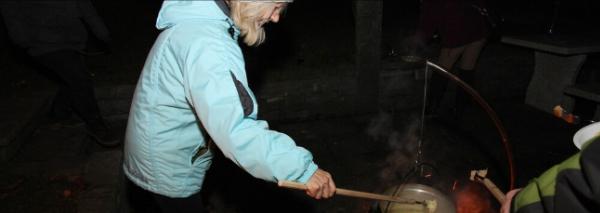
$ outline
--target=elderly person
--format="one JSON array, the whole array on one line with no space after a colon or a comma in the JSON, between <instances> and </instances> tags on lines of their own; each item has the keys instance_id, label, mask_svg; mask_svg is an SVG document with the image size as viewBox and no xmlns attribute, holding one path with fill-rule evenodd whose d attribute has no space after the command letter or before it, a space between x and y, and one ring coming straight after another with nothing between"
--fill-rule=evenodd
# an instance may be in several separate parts
<instances>
[{"instance_id":1,"label":"elderly person","mask_svg":"<svg viewBox=\"0 0 600 213\"><path fill-rule=\"evenodd\" d=\"M311 153L295 144L289 136L269 129L266 121L257 120L257 104L254 96L248 86L242 53L238 44L238 36L243 37L245 43L254 47L265 40L263 25L269 22L278 22L280 15L290 1L197 1L164 1L157 22L157 27L163 31L157 39L148 57L137 86L131 108L126 134L124 152L124 171L129 180L146 191L150 191L163 211L181 210L181 212L201 210L199 194L206 172L210 168L213 149L209 149L209 143L213 143L233 162L255 177L269 181L289 180L307 184L307 194L317 199L331 197L335 191L335 186L330 174L322 170L313 162Z\"/></svg>"}]
</instances>

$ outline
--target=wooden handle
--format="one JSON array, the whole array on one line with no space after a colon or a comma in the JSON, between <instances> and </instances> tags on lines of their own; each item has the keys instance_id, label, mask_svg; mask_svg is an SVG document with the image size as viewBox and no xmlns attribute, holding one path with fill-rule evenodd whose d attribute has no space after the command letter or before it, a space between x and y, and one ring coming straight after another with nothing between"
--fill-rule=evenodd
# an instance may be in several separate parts
<instances>
[{"instance_id":1,"label":"wooden handle","mask_svg":"<svg viewBox=\"0 0 600 213\"><path fill-rule=\"evenodd\" d=\"M505 194L489 179L485 178L481 181L483 184L492 194L500 203L503 203L505 199Z\"/></svg>"},{"instance_id":2,"label":"wooden handle","mask_svg":"<svg viewBox=\"0 0 600 213\"><path fill-rule=\"evenodd\" d=\"M379 194L351 190L339 188L336 188L336 195L339 195L352 197L369 199L393 202L407 204L411 204L426 205L425 201L420 201L403 199L396 197ZM278 186L282 187L301 190L307 190L307 186L296 182L286 181L279 181Z\"/></svg>"},{"instance_id":3,"label":"wooden handle","mask_svg":"<svg viewBox=\"0 0 600 213\"><path fill-rule=\"evenodd\" d=\"M483 170L471 170L470 179L470 180L475 181L477 181L483 184L492 194L500 203L503 203L505 199L505 195L490 179L486 178L487 173L487 169Z\"/></svg>"}]
</instances>

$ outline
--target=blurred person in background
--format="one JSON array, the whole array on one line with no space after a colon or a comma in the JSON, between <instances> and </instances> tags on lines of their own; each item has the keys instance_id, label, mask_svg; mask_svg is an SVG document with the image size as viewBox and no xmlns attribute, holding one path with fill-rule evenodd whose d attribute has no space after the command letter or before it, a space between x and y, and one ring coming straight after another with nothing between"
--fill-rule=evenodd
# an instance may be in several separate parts
<instances>
[{"instance_id":1,"label":"blurred person in background","mask_svg":"<svg viewBox=\"0 0 600 213\"><path fill-rule=\"evenodd\" d=\"M471 86L476 87L475 76L477 61L481 51L485 45L489 30L488 27L487 7L484 0L421 0L421 11L416 33L413 39L416 44L423 44L432 39L435 35L439 36L441 48L437 63L442 67L458 77ZM428 114L436 114L439 108L449 80L440 74L433 73L431 78L427 109ZM457 91L455 110L456 114L460 114L464 105L469 100L462 91Z\"/></svg>"},{"instance_id":2,"label":"blurred person in background","mask_svg":"<svg viewBox=\"0 0 600 213\"><path fill-rule=\"evenodd\" d=\"M88 135L103 146L114 146L120 144L119 139L101 116L95 94L92 78L86 67L83 54L90 36L89 31L99 40L106 43L110 42L109 32L89 0L67 1L48 1L23 0L19 1L0 1L0 12L4 20L10 38L14 44L23 49L37 63L51 72L53 79L59 86L59 90L52 103L51 116L59 122L69 120L73 111L85 122Z\"/></svg>"}]
</instances>

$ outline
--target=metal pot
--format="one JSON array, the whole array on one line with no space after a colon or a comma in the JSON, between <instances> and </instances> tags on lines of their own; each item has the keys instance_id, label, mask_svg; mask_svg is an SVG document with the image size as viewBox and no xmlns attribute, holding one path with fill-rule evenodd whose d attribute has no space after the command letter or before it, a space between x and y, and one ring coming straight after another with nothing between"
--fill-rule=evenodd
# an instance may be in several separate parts
<instances>
[{"instance_id":1,"label":"metal pot","mask_svg":"<svg viewBox=\"0 0 600 213\"><path fill-rule=\"evenodd\" d=\"M416 200L416 201L431 200L435 201L437 204L434 213L456 213L456 208L453 202L444 194L436 189L426 185L418 184L404 184L399 186L388 189L384 193L388 195L391 195L405 199ZM378 203L380 211L383 213L398 213L427 212L429 211L420 210L413 208L415 206L408 206L405 204L396 203L392 202L382 201Z\"/></svg>"}]
</instances>

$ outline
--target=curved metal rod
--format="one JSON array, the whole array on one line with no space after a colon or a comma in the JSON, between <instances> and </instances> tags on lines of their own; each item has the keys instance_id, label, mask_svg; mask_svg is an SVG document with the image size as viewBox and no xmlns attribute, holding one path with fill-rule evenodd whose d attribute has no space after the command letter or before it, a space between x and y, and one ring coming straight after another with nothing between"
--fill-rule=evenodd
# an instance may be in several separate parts
<instances>
[{"instance_id":1,"label":"curved metal rod","mask_svg":"<svg viewBox=\"0 0 600 213\"><path fill-rule=\"evenodd\" d=\"M497 129L502 141L509 167L510 187L511 190L514 189L515 175L512 153L510 145L508 141L508 137L506 131L496 113L477 91L470 86L459 78L438 65L433 63L429 61L426 61L426 65L436 68L439 72L441 74L455 82L466 92L473 97L476 101L487 113Z\"/></svg>"}]
</instances>

